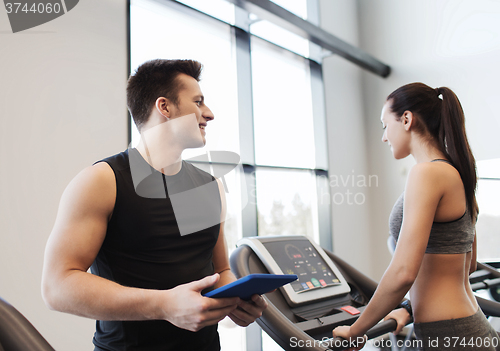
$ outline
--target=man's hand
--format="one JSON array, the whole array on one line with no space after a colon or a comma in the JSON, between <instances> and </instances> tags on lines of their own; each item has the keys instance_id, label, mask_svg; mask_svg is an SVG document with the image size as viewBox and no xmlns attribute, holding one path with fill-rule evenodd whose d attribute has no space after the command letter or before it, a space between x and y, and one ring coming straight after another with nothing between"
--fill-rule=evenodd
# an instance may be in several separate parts
<instances>
[{"instance_id":1,"label":"man's hand","mask_svg":"<svg viewBox=\"0 0 500 351\"><path fill-rule=\"evenodd\" d=\"M195 332L206 326L216 324L237 308L241 301L238 297L232 298L223 298L213 299L201 296L201 291L206 288L213 286L219 279L219 274L215 274L196 281L180 285L172 289L165 291L168 296L162 306L165 313L164 319L165 319L180 328Z\"/></svg>"},{"instance_id":2,"label":"man's hand","mask_svg":"<svg viewBox=\"0 0 500 351\"><path fill-rule=\"evenodd\" d=\"M384 321L389 319L393 319L396 320L397 324L397 328L396 329L393 333L397 335L401 332L405 325L407 325L410 321L411 317L407 310L403 308L399 308L399 309L394 310L387 315L384 319Z\"/></svg>"},{"instance_id":3,"label":"man's hand","mask_svg":"<svg viewBox=\"0 0 500 351\"><path fill-rule=\"evenodd\" d=\"M340 326L336 328L332 331L333 338L334 337L339 337L349 341L348 345L352 345L356 347L349 348L346 350L351 351L355 351L359 350L364 347L365 344L368 336L364 335L363 337L359 336L357 337L353 335L352 335L350 326Z\"/></svg>"},{"instance_id":4,"label":"man's hand","mask_svg":"<svg viewBox=\"0 0 500 351\"><path fill-rule=\"evenodd\" d=\"M258 318L262 316L262 312L266 309L268 305L264 298L258 294L254 294L249 302L241 299L237 309L233 310L229 315L233 322L240 326L245 327L254 322Z\"/></svg>"}]
</instances>

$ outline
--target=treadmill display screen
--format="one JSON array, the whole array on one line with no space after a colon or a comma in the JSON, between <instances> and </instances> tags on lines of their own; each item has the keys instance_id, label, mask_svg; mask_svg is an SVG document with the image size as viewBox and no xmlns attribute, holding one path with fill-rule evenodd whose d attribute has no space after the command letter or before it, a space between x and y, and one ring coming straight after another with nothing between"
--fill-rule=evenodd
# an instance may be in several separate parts
<instances>
[{"instance_id":1,"label":"treadmill display screen","mask_svg":"<svg viewBox=\"0 0 500 351\"><path fill-rule=\"evenodd\" d=\"M263 242L263 244L274 259L284 274L295 274L300 278L296 281L290 283L295 292L299 293L334 285L340 284L340 281L309 241L303 240L293 240L285 242L281 241L271 242Z\"/></svg>"}]
</instances>

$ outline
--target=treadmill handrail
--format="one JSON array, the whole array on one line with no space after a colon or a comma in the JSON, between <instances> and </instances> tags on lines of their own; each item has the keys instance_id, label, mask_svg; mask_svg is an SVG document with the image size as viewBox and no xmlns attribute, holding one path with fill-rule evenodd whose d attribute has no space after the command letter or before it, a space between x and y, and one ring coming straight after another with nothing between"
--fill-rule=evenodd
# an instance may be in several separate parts
<instances>
[{"instance_id":1,"label":"treadmill handrail","mask_svg":"<svg viewBox=\"0 0 500 351\"><path fill-rule=\"evenodd\" d=\"M290 331L293 331L294 336L303 340L309 340L309 344L314 346L301 348L301 347L294 348L294 350L321 351L341 351L347 349L344 347L335 347L335 343L326 341L323 343L319 340L313 338L303 331L295 327L291 321L264 295L264 298L268 304L268 308L263 311L262 317L258 319L258 323L271 337L281 335L291 335ZM251 253L255 254L251 248L246 245L240 245L233 253L230 258L230 263L231 269L238 279L251 273L248 264L248 258ZM360 287L370 293L370 298L377 287L377 283L364 275L350 270L349 265L331 253L325 250L325 251L334 261L338 265L347 272L354 274L359 279L363 281ZM397 322L392 319L380 323L366 332L370 339L395 330L397 326ZM267 321L279 321L283 322L272 326L274 330L268 325ZM336 343L341 346L341 341ZM326 345L334 345L329 347Z\"/></svg>"},{"instance_id":2,"label":"treadmill handrail","mask_svg":"<svg viewBox=\"0 0 500 351\"><path fill-rule=\"evenodd\" d=\"M397 321L394 319L389 319L385 321L380 323L379 323L367 331L365 335L368 337L368 340L385 334L396 330L397 326ZM327 344L329 345L329 350L334 351L342 351L348 349L342 346L335 346L338 345L342 345L346 340L340 337L336 337L329 340Z\"/></svg>"}]
</instances>

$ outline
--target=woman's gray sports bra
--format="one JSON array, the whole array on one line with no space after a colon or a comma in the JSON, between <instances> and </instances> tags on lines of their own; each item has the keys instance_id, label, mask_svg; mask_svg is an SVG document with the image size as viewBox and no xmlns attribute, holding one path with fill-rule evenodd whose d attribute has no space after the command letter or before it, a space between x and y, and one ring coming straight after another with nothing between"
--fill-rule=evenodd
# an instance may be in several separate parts
<instances>
[{"instance_id":1,"label":"woman's gray sports bra","mask_svg":"<svg viewBox=\"0 0 500 351\"><path fill-rule=\"evenodd\" d=\"M431 229L428 244L425 253L436 254L450 254L465 253L471 251L475 233L475 227L467 209L461 217L455 220L447 222L434 222ZM396 202L392 210L389 220L390 233L397 243L402 224L403 216L404 191ZM432 160L435 161L443 161L450 163L445 160Z\"/></svg>"}]
</instances>

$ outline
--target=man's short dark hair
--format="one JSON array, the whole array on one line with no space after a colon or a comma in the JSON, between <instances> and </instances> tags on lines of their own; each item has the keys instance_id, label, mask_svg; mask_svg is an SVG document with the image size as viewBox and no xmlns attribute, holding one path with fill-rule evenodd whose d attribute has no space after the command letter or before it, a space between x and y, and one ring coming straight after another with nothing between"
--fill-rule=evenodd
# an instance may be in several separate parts
<instances>
[{"instance_id":1,"label":"man's short dark hair","mask_svg":"<svg viewBox=\"0 0 500 351\"><path fill-rule=\"evenodd\" d=\"M155 60L147 61L137 68L134 74L130 76L127 86L127 106L139 131L147 121L150 115L155 102L160 97L164 97L178 106L178 93L183 88L177 77L182 73L192 77L199 81L202 68L201 63L193 60L173 60L157 59Z\"/></svg>"}]
</instances>

